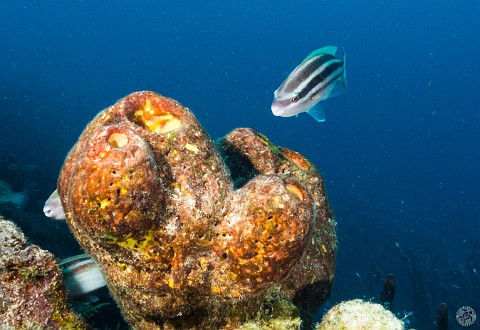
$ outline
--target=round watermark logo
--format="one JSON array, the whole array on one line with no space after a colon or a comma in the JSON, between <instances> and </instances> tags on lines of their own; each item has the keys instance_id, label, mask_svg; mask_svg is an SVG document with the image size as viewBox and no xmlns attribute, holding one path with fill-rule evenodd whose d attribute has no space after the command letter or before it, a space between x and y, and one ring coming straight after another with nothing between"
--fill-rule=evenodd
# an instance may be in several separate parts
<instances>
[{"instance_id":1,"label":"round watermark logo","mask_svg":"<svg viewBox=\"0 0 480 330\"><path fill-rule=\"evenodd\" d=\"M476 320L476 313L474 309L468 306L463 306L457 310L456 315L456 319L457 321L460 325L465 327L470 326L474 324Z\"/></svg>"}]
</instances>

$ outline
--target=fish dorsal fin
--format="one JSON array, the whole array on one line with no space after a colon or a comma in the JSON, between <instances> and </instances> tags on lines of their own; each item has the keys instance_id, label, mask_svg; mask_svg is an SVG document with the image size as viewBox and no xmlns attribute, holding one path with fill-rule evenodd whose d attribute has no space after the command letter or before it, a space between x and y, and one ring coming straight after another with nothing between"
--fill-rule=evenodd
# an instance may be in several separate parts
<instances>
[{"instance_id":1,"label":"fish dorsal fin","mask_svg":"<svg viewBox=\"0 0 480 330\"><path fill-rule=\"evenodd\" d=\"M319 104L317 102L317 104L308 110L307 113L313 117L317 122L323 122L326 120L325 113L323 107Z\"/></svg>"},{"instance_id":2,"label":"fish dorsal fin","mask_svg":"<svg viewBox=\"0 0 480 330\"><path fill-rule=\"evenodd\" d=\"M335 55L337 51L337 47L335 46L326 46L324 47L323 47L314 51L306 57L302 63L316 56L323 55L330 55L335 56Z\"/></svg>"}]
</instances>

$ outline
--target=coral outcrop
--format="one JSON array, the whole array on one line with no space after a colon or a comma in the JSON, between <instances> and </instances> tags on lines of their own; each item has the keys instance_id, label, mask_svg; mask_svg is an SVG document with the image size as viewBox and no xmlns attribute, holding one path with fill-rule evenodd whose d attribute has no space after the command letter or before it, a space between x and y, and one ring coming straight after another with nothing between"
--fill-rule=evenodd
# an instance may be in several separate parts
<instances>
[{"instance_id":1,"label":"coral outcrop","mask_svg":"<svg viewBox=\"0 0 480 330\"><path fill-rule=\"evenodd\" d=\"M69 309L65 299L65 295L62 280L62 273L57 265L55 257L49 252L41 249L37 246L28 244L23 234L12 222L5 220L0 215L0 328L5 330L12 329L87 329L86 325L82 319Z\"/></svg>"},{"instance_id":2,"label":"coral outcrop","mask_svg":"<svg viewBox=\"0 0 480 330\"><path fill-rule=\"evenodd\" d=\"M321 176L309 161L296 152L273 145L266 137L251 129L237 129L215 144L190 111L175 101L151 92L132 93L98 114L86 128L66 159L58 180L58 190L70 229L85 250L99 262L112 295L122 310L126 320L138 329L183 328L238 328L254 319L264 320L263 326L274 323L266 320L277 312L280 319L296 320L301 312L304 320L328 297L333 277L336 248L335 223L327 201Z\"/></svg>"},{"instance_id":3,"label":"coral outcrop","mask_svg":"<svg viewBox=\"0 0 480 330\"><path fill-rule=\"evenodd\" d=\"M356 299L354 300L346 301L338 304L331 308L324 317L321 323L317 326L317 330L404 330L404 325L403 321L399 319L391 312L385 309L382 305Z\"/></svg>"}]
</instances>

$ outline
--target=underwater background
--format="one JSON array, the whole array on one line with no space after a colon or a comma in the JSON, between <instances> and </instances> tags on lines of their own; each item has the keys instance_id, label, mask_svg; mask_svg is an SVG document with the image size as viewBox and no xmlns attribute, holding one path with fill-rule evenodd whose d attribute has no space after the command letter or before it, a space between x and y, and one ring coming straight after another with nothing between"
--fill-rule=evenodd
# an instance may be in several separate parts
<instances>
[{"instance_id":1,"label":"underwater background","mask_svg":"<svg viewBox=\"0 0 480 330\"><path fill-rule=\"evenodd\" d=\"M101 110L133 91L151 90L173 98L190 108L215 140L237 127L251 127L268 136L273 143L298 151L311 160L322 173L337 223L338 247L337 264L332 294L324 309L342 300L360 298L377 302L386 276L393 273L398 284L393 309L401 317L410 312L410 326L420 329L434 329L440 303L448 303L451 328L462 328L455 320L455 313L461 306L470 306L480 314L480 4L478 0L365 1L212 1L196 3L192 1L18 1L0 2L0 178L18 192L30 187L31 197L24 210L8 209L0 212L17 222L32 242L52 251L60 258L81 253L65 223L46 218L42 211L43 203L55 188L58 174L66 155L88 122ZM274 91L291 71L312 51L326 45L334 45L345 51L349 93L323 102L327 118L326 122L318 123L306 114L288 118L274 117L270 109ZM112 328L122 321L113 305L103 316Z\"/></svg>"}]
</instances>

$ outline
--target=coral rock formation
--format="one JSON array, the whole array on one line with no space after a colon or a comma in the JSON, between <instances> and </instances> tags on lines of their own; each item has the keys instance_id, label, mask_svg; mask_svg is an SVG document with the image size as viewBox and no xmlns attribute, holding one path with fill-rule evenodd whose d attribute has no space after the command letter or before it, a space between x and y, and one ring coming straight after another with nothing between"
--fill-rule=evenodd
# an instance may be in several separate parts
<instances>
[{"instance_id":1,"label":"coral rock formation","mask_svg":"<svg viewBox=\"0 0 480 330\"><path fill-rule=\"evenodd\" d=\"M65 295L62 283L62 273L57 265L55 257L51 253L41 249L37 246L28 244L23 234L12 222L5 220L0 215L0 328L5 330L12 329L87 329L86 325L83 320L69 309L65 300Z\"/></svg>"},{"instance_id":2,"label":"coral rock formation","mask_svg":"<svg viewBox=\"0 0 480 330\"><path fill-rule=\"evenodd\" d=\"M321 323L317 326L316 330L404 330L404 325L403 321L395 317L393 313L383 307L382 305L363 301L356 298L355 300L347 301L340 303L331 308L324 317Z\"/></svg>"},{"instance_id":3,"label":"coral rock formation","mask_svg":"<svg viewBox=\"0 0 480 330\"><path fill-rule=\"evenodd\" d=\"M89 124L69 154L60 173L58 189L70 228L84 249L100 263L112 295L119 305L126 319L136 328L238 327L261 311L269 312L266 305L281 305L294 318L298 316L290 307L292 301L303 310L312 311L328 297L333 276L336 247L335 224L327 202L322 180L314 166L297 152L274 146L267 138L251 129L237 129L222 139L217 147L190 111L175 101L151 92L138 92L127 96L103 111Z\"/></svg>"}]
</instances>

